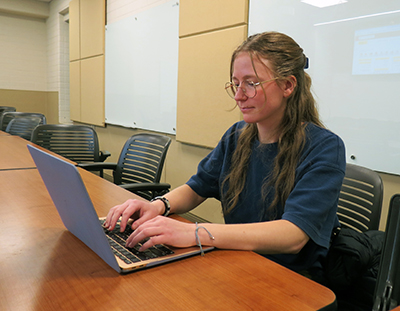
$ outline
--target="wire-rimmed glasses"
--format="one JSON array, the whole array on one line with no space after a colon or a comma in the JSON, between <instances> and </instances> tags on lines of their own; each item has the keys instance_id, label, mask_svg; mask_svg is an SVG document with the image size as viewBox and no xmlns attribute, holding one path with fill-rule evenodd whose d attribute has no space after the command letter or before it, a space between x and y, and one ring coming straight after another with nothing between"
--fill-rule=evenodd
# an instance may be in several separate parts
<instances>
[{"instance_id":1,"label":"wire-rimmed glasses","mask_svg":"<svg viewBox=\"0 0 400 311\"><path fill-rule=\"evenodd\" d=\"M234 99L237 92L239 88L243 91L244 95L248 98L253 98L257 95L257 91L256 87L267 82L270 82L275 80L279 78L276 78L278 77L260 82L254 82L250 80L246 80L242 82L242 86L236 84L232 82L227 82L225 85L225 89L230 97Z\"/></svg>"}]
</instances>

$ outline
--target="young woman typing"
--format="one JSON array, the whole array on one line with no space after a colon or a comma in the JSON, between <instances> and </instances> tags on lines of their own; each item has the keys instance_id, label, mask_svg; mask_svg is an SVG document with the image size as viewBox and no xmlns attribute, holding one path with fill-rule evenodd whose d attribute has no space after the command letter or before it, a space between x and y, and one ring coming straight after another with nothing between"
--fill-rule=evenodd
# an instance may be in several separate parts
<instances>
[{"instance_id":1,"label":"young woman typing","mask_svg":"<svg viewBox=\"0 0 400 311\"><path fill-rule=\"evenodd\" d=\"M199 164L198 171L187 183L151 202L131 200L110 209L105 225L112 230L121 216L121 231L131 217L135 220L132 225L134 232L127 241L127 246L132 246L146 238L151 238L141 247L145 249L159 243L182 247L197 245L211 245L223 249L253 250L295 271L306 271L317 280L322 276L322 262L328 251L332 230L339 225L336 213L339 194L345 171L345 153L343 141L336 135L323 127L318 115L314 98L311 93L311 79L305 71L307 60L301 48L292 38L278 32L267 32L251 36L234 51L231 61L231 80L225 87L229 95L234 99L243 116L243 120L235 124L224 134L216 148ZM226 224L188 224L165 217L169 212L180 214L191 210L210 197L220 200Z\"/></svg>"}]
</instances>

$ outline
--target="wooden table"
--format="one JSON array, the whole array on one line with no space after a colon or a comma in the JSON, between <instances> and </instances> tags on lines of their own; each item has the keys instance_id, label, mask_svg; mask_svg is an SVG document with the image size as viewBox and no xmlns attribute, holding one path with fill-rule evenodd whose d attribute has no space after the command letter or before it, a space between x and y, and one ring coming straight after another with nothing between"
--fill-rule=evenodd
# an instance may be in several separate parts
<instances>
[{"instance_id":1,"label":"wooden table","mask_svg":"<svg viewBox=\"0 0 400 311\"><path fill-rule=\"evenodd\" d=\"M18 136L6 135L0 135L0 170L22 169L37 168L28 150L27 145L30 144L34 144ZM47 150L46 151L58 157L62 157ZM46 150L42 147L35 145L42 150ZM74 164L76 163L68 160L67 161Z\"/></svg>"},{"instance_id":2,"label":"wooden table","mask_svg":"<svg viewBox=\"0 0 400 311\"><path fill-rule=\"evenodd\" d=\"M0 171L0 222L2 238L0 256L0 310L142 310L289 310L298 311L317 310L328 306L327 310L335 305L335 295L328 289L253 252L216 250L208 253L203 257L195 256L161 266L139 271L126 275L120 275L111 268L92 251L65 229L36 169ZM105 216L110 207L136 196L127 191L91 173L80 169L81 174L99 216Z\"/></svg>"}]
</instances>

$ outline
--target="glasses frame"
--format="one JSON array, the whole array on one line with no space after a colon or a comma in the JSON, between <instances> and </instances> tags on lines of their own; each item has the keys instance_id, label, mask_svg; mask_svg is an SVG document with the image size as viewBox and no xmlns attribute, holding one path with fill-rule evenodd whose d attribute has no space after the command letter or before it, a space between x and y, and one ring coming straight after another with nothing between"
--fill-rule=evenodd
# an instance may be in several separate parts
<instances>
[{"instance_id":1,"label":"glasses frame","mask_svg":"<svg viewBox=\"0 0 400 311\"><path fill-rule=\"evenodd\" d=\"M245 80L248 82L252 82L254 87L255 93L252 97L248 96L245 89L242 87L234 85L232 81L228 82L226 82L225 87L225 89L227 93L231 98L235 99L236 94L238 89L240 88L245 96L250 99L255 97L257 94L257 89L256 87L265 83L273 81L278 79L278 77L276 77L271 79L259 82L254 82L250 80ZM229 90L230 89L235 92L232 95Z\"/></svg>"}]
</instances>

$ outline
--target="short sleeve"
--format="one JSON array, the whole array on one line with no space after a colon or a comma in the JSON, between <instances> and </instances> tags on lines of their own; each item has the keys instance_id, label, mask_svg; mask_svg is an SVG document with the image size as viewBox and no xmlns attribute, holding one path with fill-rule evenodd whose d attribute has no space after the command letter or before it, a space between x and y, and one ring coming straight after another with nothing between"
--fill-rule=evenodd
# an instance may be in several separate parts
<instances>
[{"instance_id":1,"label":"short sleeve","mask_svg":"<svg viewBox=\"0 0 400 311\"><path fill-rule=\"evenodd\" d=\"M328 248L329 246L332 229L339 224L336 216L339 193L345 172L345 149L342 140L334 134L324 130L323 135L311 137L312 141L303 156L303 160L299 165L296 171L296 179L295 186L288 198L286 202L282 218L292 222L300 228L318 245Z\"/></svg>"}]
</instances>

